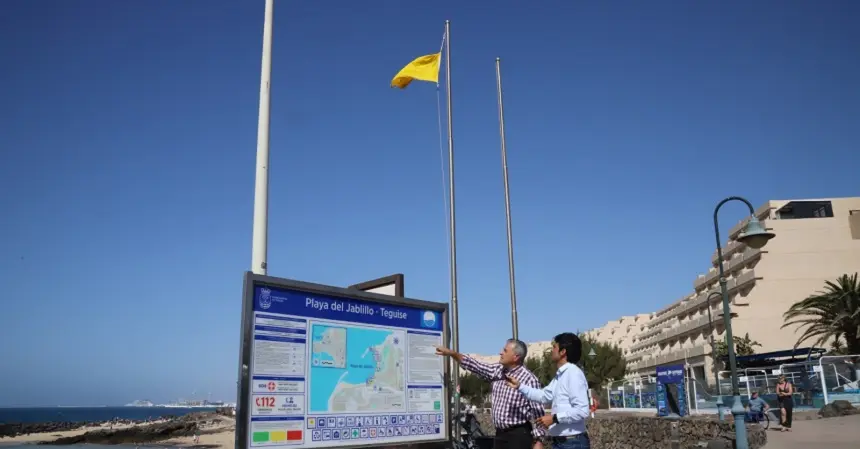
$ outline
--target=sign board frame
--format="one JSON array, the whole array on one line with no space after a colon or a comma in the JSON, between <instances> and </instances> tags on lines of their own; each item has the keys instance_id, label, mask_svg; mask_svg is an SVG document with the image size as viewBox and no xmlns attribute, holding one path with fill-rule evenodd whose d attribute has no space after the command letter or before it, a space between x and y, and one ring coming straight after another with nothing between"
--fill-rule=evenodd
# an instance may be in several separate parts
<instances>
[{"instance_id":1,"label":"sign board frame","mask_svg":"<svg viewBox=\"0 0 860 449\"><path fill-rule=\"evenodd\" d=\"M449 327L448 304L425 301L362 291L356 288L343 288L254 274L246 271L244 278L241 323L235 440L235 449L247 449L251 448L250 439L253 352L256 288L259 287L334 300L341 300L385 306L417 309L438 312L442 320L441 335L443 347L449 345ZM341 445L330 445L326 448L334 447L355 449L399 445L419 446L450 442L452 431L450 408L451 400L449 363L442 363L443 374L442 385L442 405L441 410L445 431L440 433L437 438L403 441L367 440L367 444L350 444L352 440L341 440ZM297 449L305 448L309 438L303 438L302 443L265 446L262 447ZM308 412L304 411L302 415L302 428L309 436L305 424ZM402 274L399 285L402 292ZM387 277L395 281L396 275Z\"/></svg>"},{"instance_id":2,"label":"sign board frame","mask_svg":"<svg viewBox=\"0 0 860 449\"><path fill-rule=\"evenodd\" d=\"M405 297L405 276L401 273L395 274L349 286L350 289L355 289L372 293L384 294L392 296L401 297Z\"/></svg>"}]
</instances>

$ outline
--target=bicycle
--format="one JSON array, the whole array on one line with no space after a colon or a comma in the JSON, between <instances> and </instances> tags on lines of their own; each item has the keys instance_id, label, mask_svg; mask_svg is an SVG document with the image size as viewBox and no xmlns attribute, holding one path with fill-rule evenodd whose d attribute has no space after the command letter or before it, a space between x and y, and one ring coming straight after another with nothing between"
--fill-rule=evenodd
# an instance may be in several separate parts
<instances>
[{"instance_id":1,"label":"bicycle","mask_svg":"<svg viewBox=\"0 0 860 449\"><path fill-rule=\"evenodd\" d=\"M451 427L453 430L453 434L460 438L455 437L453 441L453 449L480 449L477 439L486 437L486 433L481 429L480 424L474 414L466 414L460 413L455 415L451 419Z\"/></svg>"}]
</instances>

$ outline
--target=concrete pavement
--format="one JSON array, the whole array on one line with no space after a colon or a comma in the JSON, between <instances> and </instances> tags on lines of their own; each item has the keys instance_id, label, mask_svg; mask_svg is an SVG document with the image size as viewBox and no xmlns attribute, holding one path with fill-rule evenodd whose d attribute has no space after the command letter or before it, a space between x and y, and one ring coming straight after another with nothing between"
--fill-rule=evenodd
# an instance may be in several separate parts
<instances>
[{"instance_id":1,"label":"concrete pavement","mask_svg":"<svg viewBox=\"0 0 860 449\"><path fill-rule=\"evenodd\" d=\"M768 431L768 442L766 448L771 449L806 449L810 448L821 449L857 449L860 445L860 414L835 418L794 421L792 432Z\"/></svg>"}]
</instances>

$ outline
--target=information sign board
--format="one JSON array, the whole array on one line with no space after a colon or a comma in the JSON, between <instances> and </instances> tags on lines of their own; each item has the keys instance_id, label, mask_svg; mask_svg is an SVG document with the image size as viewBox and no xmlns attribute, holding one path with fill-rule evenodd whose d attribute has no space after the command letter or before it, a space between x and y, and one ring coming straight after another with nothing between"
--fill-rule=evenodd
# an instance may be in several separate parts
<instances>
[{"instance_id":1,"label":"information sign board","mask_svg":"<svg viewBox=\"0 0 860 449\"><path fill-rule=\"evenodd\" d=\"M274 448L377 447L389 445L449 441L449 393L446 386L447 366L435 353L435 346L447 345L447 304L426 302L335 287L300 282L246 273L245 280L236 439L236 448Z\"/></svg>"},{"instance_id":2,"label":"information sign board","mask_svg":"<svg viewBox=\"0 0 860 449\"><path fill-rule=\"evenodd\" d=\"M366 292L382 294L401 297L405 296L404 289L404 280L405 276L399 273L384 277L367 281L357 284L349 286L349 288L361 290Z\"/></svg>"}]
</instances>

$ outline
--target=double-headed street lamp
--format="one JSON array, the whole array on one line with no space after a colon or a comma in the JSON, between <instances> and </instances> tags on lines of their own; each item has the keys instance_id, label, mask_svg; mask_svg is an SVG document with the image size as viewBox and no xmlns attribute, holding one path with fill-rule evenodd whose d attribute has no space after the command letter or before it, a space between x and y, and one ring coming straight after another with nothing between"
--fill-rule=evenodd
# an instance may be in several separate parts
<instances>
[{"instance_id":1,"label":"double-headed street lamp","mask_svg":"<svg viewBox=\"0 0 860 449\"><path fill-rule=\"evenodd\" d=\"M743 232L735 239L753 249L763 248L775 234L766 230L755 216L755 211L751 203L742 197L733 196L720 201L715 208L713 217L719 264L719 279L723 308L723 316L731 376L733 400L731 411L734 418L736 437L736 449L749 449L745 423L745 410L741 400L738 382L736 357L732 332L729 298L725 276L718 220L718 213L721 207L726 203L733 200L740 201L746 204L751 214Z\"/></svg>"},{"instance_id":2,"label":"double-headed street lamp","mask_svg":"<svg viewBox=\"0 0 860 449\"><path fill-rule=\"evenodd\" d=\"M716 404L719 418L722 422L723 416L723 404L719 380L716 353L717 355L717 350L714 335L714 329L711 311L711 298L720 296L721 292L714 291L709 294L706 301L708 314L710 335L710 345L712 350L713 370L717 392Z\"/></svg>"},{"instance_id":3,"label":"double-headed street lamp","mask_svg":"<svg viewBox=\"0 0 860 449\"><path fill-rule=\"evenodd\" d=\"M722 400L722 394L719 379L719 371L717 363L717 353L716 342L714 336L714 329L710 303L712 298L717 297L721 297L721 292L715 291L709 294L707 298L707 302L710 333L710 344L712 351L712 362L715 381L715 385L717 389L716 405L718 413L719 420L722 421L724 417L724 404ZM737 316L734 312L729 315L733 318Z\"/></svg>"}]
</instances>

